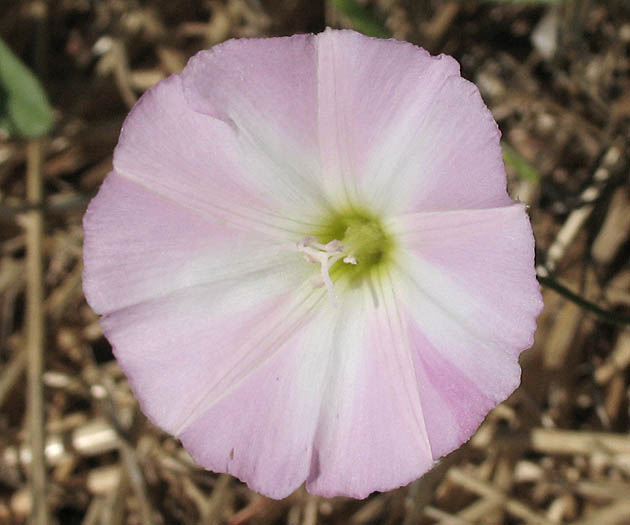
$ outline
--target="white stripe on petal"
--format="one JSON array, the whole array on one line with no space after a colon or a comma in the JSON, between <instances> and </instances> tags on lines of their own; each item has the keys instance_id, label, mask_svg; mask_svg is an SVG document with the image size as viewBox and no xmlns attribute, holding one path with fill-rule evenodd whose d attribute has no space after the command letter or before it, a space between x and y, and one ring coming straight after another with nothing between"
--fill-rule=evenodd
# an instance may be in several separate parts
<instances>
[{"instance_id":1,"label":"white stripe on petal","mask_svg":"<svg viewBox=\"0 0 630 525\"><path fill-rule=\"evenodd\" d=\"M532 345L536 316L542 308L542 301L534 270L534 239L523 204L514 204L498 208L414 214L390 219L387 226L397 240L396 264L414 285L417 291L429 298L476 337L508 352L517 354Z\"/></svg>"},{"instance_id":2,"label":"white stripe on petal","mask_svg":"<svg viewBox=\"0 0 630 525\"><path fill-rule=\"evenodd\" d=\"M215 374L199 394L199 399L189 407L181 416L177 427L173 430L173 434L179 435L202 414L229 393L247 377L274 355L289 341L307 325L312 321L325 298L325 291L313 288L308 281L292 294L289 301L287 301L274 311L269 311L262 323L249 326L245 324L240 329L248 333L248 338L237 345L233 346L229 364L221 374Z\"/></svg>"},{"instance_id":3,"label":"white stripe on petal","mask_svg":"<svg viewBox=\"0 0 630 525\"><path fill-rule=\"evenodd\" d=\"M491 323L481 323L484 311L479 309L479 303L463 288L455 286L436 269L416 258L403 260L405 270L400 272L405 291L401 299L410 316L429 342L440 352L443 357L459 370L497 403L502 401L518 386L520 378L520 369L516 353L503 343L504 333L500 326L494 325L495 331L488 330Z\"/></svg>"},{"instance_id":4,"label":"white stripe on petal","mask_svg":"<svg viewBox=\"0 0 630 525\"><path fill-rule=\"evenodd\" d=\"M299 272L285 274L274 269L244 278L217 282L188 288L105 315L101 320L103 331L112 344L116 356L145 412L152 421L174 435L193 421L281 348L284 342L310 320L318 303L326 301L325 290L315 290L307 283L298 281Z\"/></svg>"},{"instance_id":5,"label":"white stripe on petal","mask_svg":"<svg viewBox=\"0 0 630 525\"><path fill-rule=\"evenodd\" d=\"M374 287L378 303L367 286L343 291L340 315L335 328L329 382L322 406L318 430L315 441L312 469L307 484L308 491L324 496L347 495L355 497L365 497L374 490L389 490L410 482L426 472L434 463L423 419L411 353L403 320L398 311L397 300L389 282L377 283Z\"/></svg>"},{"instance_id":6,"label":"white stripe on petal","mask_svg":"<svg viewBox=\"0 0 630 525\"><path fill-rule=\"evenodd\" d=\"M193 110L227 123L234 130L234 138L238 145L243 181L266 201L274 203L277 210L283 210L285 216L297 216L304 219L317 213L324 204L321 183L317 138L316 58L315 37L311 35L297 35L287 38L230 40L198 54L190 60L182 74L186 99Z\"/></svg>"},{"instance_id":7,"label":"white stripe on petal","mask_svg":"<svg viewBox=\"0 0 630 525\"><path fill-rule=\"evenodd\" d=\"M186 209L113 172L102 185L98 195L91 202L84 220L85 239L83 284L86 296L97 314L105 314L148 300L167 295L179 289L230 279L255 279L257 273L272 271L305 280L309 269L300 264L295 254L295 245L286 239L276 240L245 229L234 229Z\"/></svg>"},{"instance_id":8,"label":"white stripe on petal","mask_svg":"<svg viewBox=\"0 0 630 525\"><path fill-rule=\"evenodd\" d=\"M120 175L133 181L155 194L202 216L212 218L223 223L270 235L288 232L303 232L309 221L308 211L321 210L321 194L313 190L313 183L301 184L295 168L276 163L269 156L260 155L260 143L245 144L243 140L253 132L248 129L236 129L225 121L193 110L184 97L183 76L172 75L144 94L126 119L114 155L114 168ZM304 172L309 165L317 164L316 156L304 153L300 158ZM290 196L282 192L288 180L295 181L294 189ZM270 132L275 141L281 140L279 136Z\"/></svg>"},{"instance_id":9,"label":"white stripe on petal","mask_svg":"<svg viewBox=\"0 0 630 525\"><path fill-rule=\"evenodd\" d=\"M308 323L293 332L270 359L263 363L187 427L180 437L184 445L198 464L216 472L227 472L246 482L250 488L269 497L284 498L300 486L309 474L312 464L313 441L318 422L323 393L330 381L329 375L336 365L331 360L331 347L338 313L324 304Z\"/></svg>"},{"instance_id":10,"label":"white stripe on petal","mask_svg":"<svg viewBox=\"0 0 630 525\"><path fill-rule=\"evenodd\" d=\"M439 210L466 207L478 208L509 203L497 127L474 85L460 77L458 62L447 56L432 57L424 50L406 42L368 38L355 32L329 30L317 35L318 62L319 133L325 192L336 206L365 202L375 214L404 213L419 209Z\"/></svg>"}]
</instances>

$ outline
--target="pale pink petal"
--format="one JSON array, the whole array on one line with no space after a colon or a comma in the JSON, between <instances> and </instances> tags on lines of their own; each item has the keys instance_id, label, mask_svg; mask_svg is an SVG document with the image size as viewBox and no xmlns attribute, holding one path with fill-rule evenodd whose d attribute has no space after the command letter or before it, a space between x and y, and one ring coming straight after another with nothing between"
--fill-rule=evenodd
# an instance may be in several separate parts
<instances>
[{"instance_id":1,"label":"pale pink petal","mask_svg":"<svg viewBox=\"0 0 630 525\"><path fill-rule=\"evenodd\" d=\"M281 268L296 261L294 245L287 241L274 241L255 232L231 228L210 218L204 217L112 171L101 187L99 193L91 202L84 219L84 291L93 309L101 315L150 299L160 297L179 289L212 282L245 278L265 268Z\"/></svg>"},{"instance_id":2,"label":"pale pink petal","mask_svg":"<svg viewBox=\"0 0 630 525\"><path fill-rule=\"evenodd\" d=\"M330 200L367 201L371 206L384 212L403 213L418 209L429 210L490 207L509 203L505 188L505 176L499 143L499 131L474 85L460 78L458 63L448 56L432 57L424 50L405 42L367 38L355 32L329 30L318 35L320 144L326 185Z\"/></svg>"},{"instance_id":3,"label":"pale pink petal","mask_svg":"<svg viewBox=\"0 0 630 525\"><path fill-rule=\"evenodd\" d=\"M459 76L453 76L448 78L424 115L423 123L414 130L409 129L409 139L398 148L400 162L392 167L392 197L400 200L401 207L406 205L406 211L425 210L448 210L505 206L511 203L506 191L506 179L500 142L500 131L490 112L485 105L475 85Z\"/></svg>"},{"instance_id":4,"label":"pale pink petal","mask_svg":"<svg viewBox=\"0 0 630 525\"><path fill-rule=\"evenodd\" d=\"M432 449L435 459L453 450L469 439L489 410L505 400L519 385L521 372L517 356L492 343L492 335L475 333L461 322L461 318L454 312L458 305L452 305L449 312L428 297L412 291L404 301L404 309L408 314L409 330L424 414Z\"/></svg>"},{"instance_id":5,"label":"pale pink petal","mask_svg":"<svg viewBox=\"0 0 630 525\"><path fill-rule=\"evenodd\" d=\"M507 352L517 353L532 346L537 317L543 306L534 268L534 240L524 205L514 204L509 206L491 209L412 214L388 220L388 227L395 237L399 250L396 261L415 283L420 292L429 297L470 330Z\"/></svg>"},{"instance_id":6,"label":"pale pink petal","mask_svg":"<svg viewBox=\"0 0 630 525\"><path fill-rule=\"evenodd\" d=\"M398 296L407 320L422 406L433 453L436 459L456 448L469 439L489 410L507 398L520 383L519 353L532 345L536 318L543 306L533 267L533 237L523 205L516 204L502 208L414 214L390 220L388 226L397 239L396 256Z\"/></svg>"},{"instance_id":7,"label":"pale pink petal","mask_svg":"<svg viewBox=\"0 0 630 525\"><path fill-rule=\"evenodd\" d=\"M314 35L297 35L283 38L230 40L198 54L190 60L182 74L186 96L193 109L224 121L234 129L250 184L271 200L275 199L281 208L290 203L297 203L302 217L308 217L313 206L317 208L323 204L323 195L321 191L317 126L317 68L315 40Z\"/></svg>"},{"instance_id":8,"label":"pale pink petal","mask_svg":"<svg viewBox=\"0 0 630 525\"><path fill-rule=\"evenodd\" d=\"M404 319L400 317L390 283L376 283L377 290L374 296L366 287L344 291L343 297L344 305L335 334L331 361L335 364L328 372L329 383L321 409L320 422L315 440L313 462L306 488L311 492L328 497L342 495L362 498L374 491L384 491L399 487L416 479L431 468L433 460L424 421L419 393Z\"/></svg>"},{"instance_id":9,"label":"pale pink petal","mask_svg":"<svg viewBox=\"0 0 630 525\"><path fill-rule=\"evenodd\" d=\"M283 498L298 488L308 476L311 468L314 436L319 417L320 406L330 364L332 333L334 313L324 308L307 326L294 332L271 359L252 373L226 397L220 400L186 429L180 436L183 444L198 464L213 471L230 473L245 481L251 489L272 498Z\"/></svg>"},{"instance_id":10,"label":"pale pink petal","mask_svg":"<svg viewBox=\"0 0 630 525\"><path fill-rule=\"evenodd\" d=\"M419 393L422 404L424 418L433 456L436 460L457 448L471 437L490 410L497 405L497 401L490 398L483 387L477 385L454 363L446 359L439 350L430 343L411 319L409 325L410 345L412 349ZM517 385L508 384L504 391L507 398L512 387ZM513 362L508 372L516 377ZM476 358L483 360L483 353Z\"/></svg>"},{"instance_id":11,"label":"pale pink petal","mask_svg":"<svg viewBox=\"0 0 630 525\"><path fill-rule=\"evenodd\" d=\"M258 274L191 287L108 314L101 318L101 325L144 413L157 425L177 436L283 347L284 343L312 317L315 306L322 301L325 292L301 285L305 277L300 270L283 272L276 267L262 270Z\"/></svg>"},{"instance_id":12,"label":"pale pink petal","mask_svg":"<svg viewBox=\"0 0 630 525\"><path fill-rule=\"evenodd\" d=\"M269 168L253 167L248 163L238 139L240 132L224 121L195 111L189 106L184 96L181 76L173 75L158 84L142 96L125 121L114 157L114 168L118 173L157 194L197 213L230 224L268 234L286 230L294 231L303 229L303 218L296 222L297 203L281 199L268 189L269 182L258 176L261 171L270 172Z\"/></svg>"},{"instance_id":13,"label":"pale pink petal","mask_svg":"<svg viewBox=\"0 0 630 525\"><path fill-rule=\"evenodd\" d=\"M326 304L310 322L287 339L278 352L187 427L180 437L197 463L214 471L234 474L260 493L277 498L286 496L306 479L309 492L325 496L341 495L363 497L376 490L388 490L409 483L431 468L434 459L428 440L414 365L414 358L403 319L397 311L392 291L382 286L376 303L367 289L343 290L338 311Z\"/></svg>"}]
</instances>

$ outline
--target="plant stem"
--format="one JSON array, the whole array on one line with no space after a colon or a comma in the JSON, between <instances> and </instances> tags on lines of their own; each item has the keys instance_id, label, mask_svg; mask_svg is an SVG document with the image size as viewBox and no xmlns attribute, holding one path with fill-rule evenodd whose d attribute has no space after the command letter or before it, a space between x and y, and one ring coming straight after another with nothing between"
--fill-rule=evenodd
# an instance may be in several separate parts
<instances>
[{"instance_id":1,"label":"plant stem","mask_svg":"<svg viewBox=\"0 0 630 525\"><path fill-rule=\"evenodd\" d=\"M46 501L47 483L44 445L45 441L43 380L44 360L45 319L42 252L43 230L44 225L41 210L34 209L26 214L26 242L27 246L26 263L27 274L26 309L27 389L27 417L32 457L30 473L32 504L32 522L41 525L45 525L49 523ZM40 139L33 139L27 145L27 201L38 207L43 199L42 173L43 147Z\"/></svg>"},{"instance_id":2,"label":"plant stem","mask_svg":"<svg viewBox=\"0 0 630 525\"><path fill-rule=\"evenodd\" d=\"M573 302L582 308L598 316L602 321L613 324L624 326L630 325L630 317L619 314L602 308L570 290L570 289L561 284L553 278L549 276L544 276L539 273L537 277L540 284L555 291L569 300Z\"/></svg>"}]
</instances>

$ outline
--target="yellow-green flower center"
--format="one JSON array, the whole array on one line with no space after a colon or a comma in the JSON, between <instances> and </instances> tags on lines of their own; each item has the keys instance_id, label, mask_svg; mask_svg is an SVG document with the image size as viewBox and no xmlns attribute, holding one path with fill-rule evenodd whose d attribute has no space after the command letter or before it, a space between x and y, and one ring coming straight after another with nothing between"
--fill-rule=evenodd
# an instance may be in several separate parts
<instances>
[{"instance_id":1,"label":"yellow-green flower center","mask_svg":"<svg viewBox=\"0 0 630 525\"><path fill-rule=\"evenodd\" d=\"M348 264L348 260L338 260L330 267L330 274L333 280L349 278L353 283L386 265L391 256L393 249L393 240L383 227L380 219L366 212L353 209L346 212L333 213L324 223L320 231L313 232L313 236L323 245L335 240L339 241L343 247L344 256L355 259L356 263Z\"/></svg>"}]
</instances>

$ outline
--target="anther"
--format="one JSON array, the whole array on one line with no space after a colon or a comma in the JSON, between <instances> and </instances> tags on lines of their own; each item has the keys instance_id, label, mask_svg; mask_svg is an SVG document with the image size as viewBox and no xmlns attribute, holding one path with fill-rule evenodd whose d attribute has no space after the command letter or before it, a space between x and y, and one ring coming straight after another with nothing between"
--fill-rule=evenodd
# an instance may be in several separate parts
<instances>
[{"instance_id":1,"label":"anther","mask_svg":"<svg viewBox=\"0 0 630 525\"><path fill-rule=\"evenodd\" d=\"M357 264L355 257L351 255L346 255L345 248L341 242L335 239L325 244L320 243L313 237L306 237L297 243L297 251L303 253L306 261L311 263L320 264L320 275L312 277L311 284L315 287L320 287L325 285L329 294L333 306L338 307L338 301L334 289L333 283L329 273L330 268L341 258L345 264Z\"/></svg>"}]
</instances>

